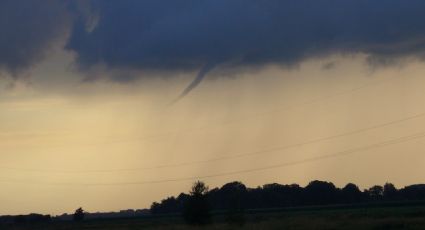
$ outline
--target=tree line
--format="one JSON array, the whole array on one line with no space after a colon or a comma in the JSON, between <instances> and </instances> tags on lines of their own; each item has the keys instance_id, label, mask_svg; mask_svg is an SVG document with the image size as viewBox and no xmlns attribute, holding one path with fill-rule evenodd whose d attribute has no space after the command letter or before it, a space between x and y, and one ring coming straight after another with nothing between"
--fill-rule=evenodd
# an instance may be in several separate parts
<instances>
[{"instance_id":1,"label":"tree line","mask_svg":"<svg viewBox=\"0 0 425 230\"><path fill-rule=\"evenodd\" d=\"M188 223L193 224L208 224L211 220L211 211L223 211L227 213L227 220L233 223L242 223L244 220L244 215L245 210L256 209L267 209L319 205L353 204L389 202L396 201L425 201L425 184L417 184L398 189L391 183L386 183L384 186L376 185L362 191L354 183L349 183L340 189L330 182L314 180L304 187L297 184L284 185L275 183L265 185L254 188L248 188L242 183L237 181L228 183L219 188L214 188L210 190L206 184L200 181L194 183L189 193L182 193L176 197L172 196L165 199L159 202L153 202L149 210L124 211L117 213L87 213L82 208L78 208L74 213L70 215L66 214L54 217L47 215L35 214L11 216L0 216L0 229L2 224L23 224L46 223L56 220L73 220L79 222L85 219L87 215L92 216L92 218L112 218L120 216L130 217L134 217L142 215L149 216L149 213L153 215L170 214L181 214Z\"/></svg>"},{"instance_id":2,"label":"tree line","mask_svg":"<svg viewBox=\"0 0 425 230\"><path fill-rule=\"evenodd\" d=\"M362 191L354 183L349 183L341 189L330 182L314 180L304 187L297 184L284 185L275 183L263 185L256 188L248 188L242 183L237 181L225 184L220 188L216 188L209 190L203 182L196 182L189 194L182 193L176 197L172 196L152 204L150 209L152 214L161 214L178 213L187 214L189 209L196 209L196 205L200 206L199 201L210 210L232 210L236 212L248 209L256 209L279 208L316 205L323 205L346 204L399 201L420 200L425 200L425 184L412 185L399 189L389 182L384 185L376 185ZM205 201L200 201L195 196L201 197ZM194 200L198 200L198 204L194 204ZM195 188L201 186L202 188Z\"/></svg>"}]
</instances>

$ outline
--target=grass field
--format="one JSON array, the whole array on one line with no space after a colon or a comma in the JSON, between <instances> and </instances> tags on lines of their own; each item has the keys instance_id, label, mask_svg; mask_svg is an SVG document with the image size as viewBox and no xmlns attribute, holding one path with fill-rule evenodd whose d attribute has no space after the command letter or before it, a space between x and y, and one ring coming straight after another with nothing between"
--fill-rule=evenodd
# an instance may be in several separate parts
<instances>
[{"instance_id":1,"label":"grass field","mask_svg":"<svg viewBox=\"0 0 425 230\"><path fill-rule=\"evenodd\" d=\"M0 229L24 230L22 229L65 230L117 230L140 229L173 229L177 230L184 229L208 229L212 230L231 229L285 229L300 230L304 229L319 230L346 229L351 230L366 230L417 229L425 229L425 206L419 206L374 207L348 208L310 208L276 212L249 213L244 215L245 223L229 223L225 221L226 215L214 215L212 224L204 226L188 226L177 216L137 219L91 220L80 223L68 222L53 222L48 224L32 225L12 225Z\"/></svg>"}]
</instances>

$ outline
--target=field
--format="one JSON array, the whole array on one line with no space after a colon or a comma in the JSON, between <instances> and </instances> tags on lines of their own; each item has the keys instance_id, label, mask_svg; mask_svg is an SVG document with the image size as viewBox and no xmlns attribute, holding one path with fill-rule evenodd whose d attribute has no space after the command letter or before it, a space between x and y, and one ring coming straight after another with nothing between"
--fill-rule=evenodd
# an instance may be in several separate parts
<instances>
[{"instance_id":1,"label":"field","mask_svg":"<svg viewBox=\"0 0 425 230\"><path fill-rule=\"evenodd\" d=\"M285 229L300 230L304 229L319 230L346 229L350 230L365 229L377 230L406 229L425 229L425 206L421 205L407 205L384 207L329 207L299 208L290 210L249 212L243 215L239 215L239 221L230 222L226 220L226 214L217 214L213 216L213 223L205 226L188 226L177 216L136 219L94 220L89 220L81 223L67 222L53 222L48 224L32 225L12 225L1 229L21 230L25 229L62 230L116 230L139 229L173 229L177 230L184 229L208 229L212 230L231 229Z\"/></svg>"}]
</instances>

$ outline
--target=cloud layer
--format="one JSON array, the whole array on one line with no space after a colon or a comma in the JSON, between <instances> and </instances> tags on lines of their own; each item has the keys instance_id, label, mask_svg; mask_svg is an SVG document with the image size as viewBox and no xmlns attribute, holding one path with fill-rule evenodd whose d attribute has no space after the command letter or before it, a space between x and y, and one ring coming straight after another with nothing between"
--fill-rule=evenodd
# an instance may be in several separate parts
<instances>
[{"instance_id":1,"label":"cloud layer","mask_svg":"<svg viewBox=\"0 0 425 230\"><path fill-rule=\"evenodd\" d=\"M397 0L378 1L362 0L272 0L268 1L248 0L207 0L169 1L165 0L143 1L133 1L94 1L92 6L99 19L93 30L87 30L87 22L80 20L75 25L67 48L78 53L78 63L83 67L89 67L99 63L103 63L113 68L117 67L166 70L200 68L207 63L227 63L232 66L253 66L271 63L292 64L307 58L335 53L365 53L376 59L389 59L412 55L423 57L425 44L425 2L418 0L409 1Z\"/></svg>"},{"instance_id":2,"label":"cloud layer","mask_svg":"<svg viewBox=\"0 0 425 230\"><path fill-rule=\"evenodd\" d=\"M69 29L70 34L65 49L75 52L77 65L84 71L100 64L112 69L125 69L171 71L200 70L204 65L222 64L228 68L237 67L254 67L270 64L292 65L306 59L337 53L349 54L362 53L369 55L371 61L380 63L409 56L424 58L425 44L425 0L391 0L381 1L359 0L271 0L267 1L251 0L188 0L184 1L164 0L135 0L115 1L111 0L71 1L19 1L5 0L0 3L0 28L2 32L0 39L0 68L12 72L27 68L41 59L49 46L64 30L64 15L70 14L74 16L73 23ZM65 3L67 12L63 12Z\"/></svg>"}]
</instances>

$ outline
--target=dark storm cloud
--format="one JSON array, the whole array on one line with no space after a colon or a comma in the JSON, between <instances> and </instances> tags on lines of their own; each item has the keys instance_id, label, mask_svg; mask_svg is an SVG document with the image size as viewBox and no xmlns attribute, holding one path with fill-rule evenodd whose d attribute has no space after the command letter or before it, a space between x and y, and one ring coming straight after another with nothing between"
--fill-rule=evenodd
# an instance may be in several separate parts
<instances>
[{"instance_id":1,"label":"dark storm cloud","mask_svg":"<svg viewBox=\"0 0 425 230\"><path fill-rule=\"evenodd\" d=\"M26 69L41 60L53 43L58 37L63 36L64 26L67 20L67 14L65 10L65 5L58 1L42 0L38 1L34 0L24 1L26 0L2 0L0 3L0 71L6 71L16 77L21 71Z\"/></svg>"},{"instance_id":2,"label":"dark storm cloud","mask_svg":"<svg viewBox=\"0 0 425 230\"><path fill-rule=\"evenodd\" d=\"M27 68L41 59L55 39L70 29L70 36L65 49L75 52L77 64L83 72L99 64L104 67L116 70L125 70L170 71L203 71L203 66L215 66L220 68L245 67L258 67L269 64L293 65L305 59L324 56L336 53L350 54L361 53L367 54L371 64L384 64L409 56L424 58L425 48L425 1L421 0L170 0L109 0L65 1L67 13L65 13L63 1L11 0L2 0L0 4L0 69L12 72ZM69 29L64 23L66 14L73 15L73 24ZM135 78L123 73L122 78L113 75L112 80L123 81ZM194 84L199 83L206 74L201 72Z\"/></svg>"},{"instance_id":3,"label":"dark storm cloud","mask_svg":"<svg viewBox=\"0 0 425 230\"><path fill-rule=\"evenodd\" d=\"M210 63L225 63L227 67L238 66L259 66L270 63L285 64L294 64L306 58L315 57L336 53L367 53L376 64L378 60L395 59L407 56L415 56L423 58L425 47L425 1L421 0L288 0L186 0L131 0L121 1L92 1L91 10L99 17L92 30L87 30L87 20L80 19L75 24L67 48L77 52L79 66L84 69L100 63L112 68L127 68L165 70L185 70L198 69Z\"/></svg>"}]
</instances>

